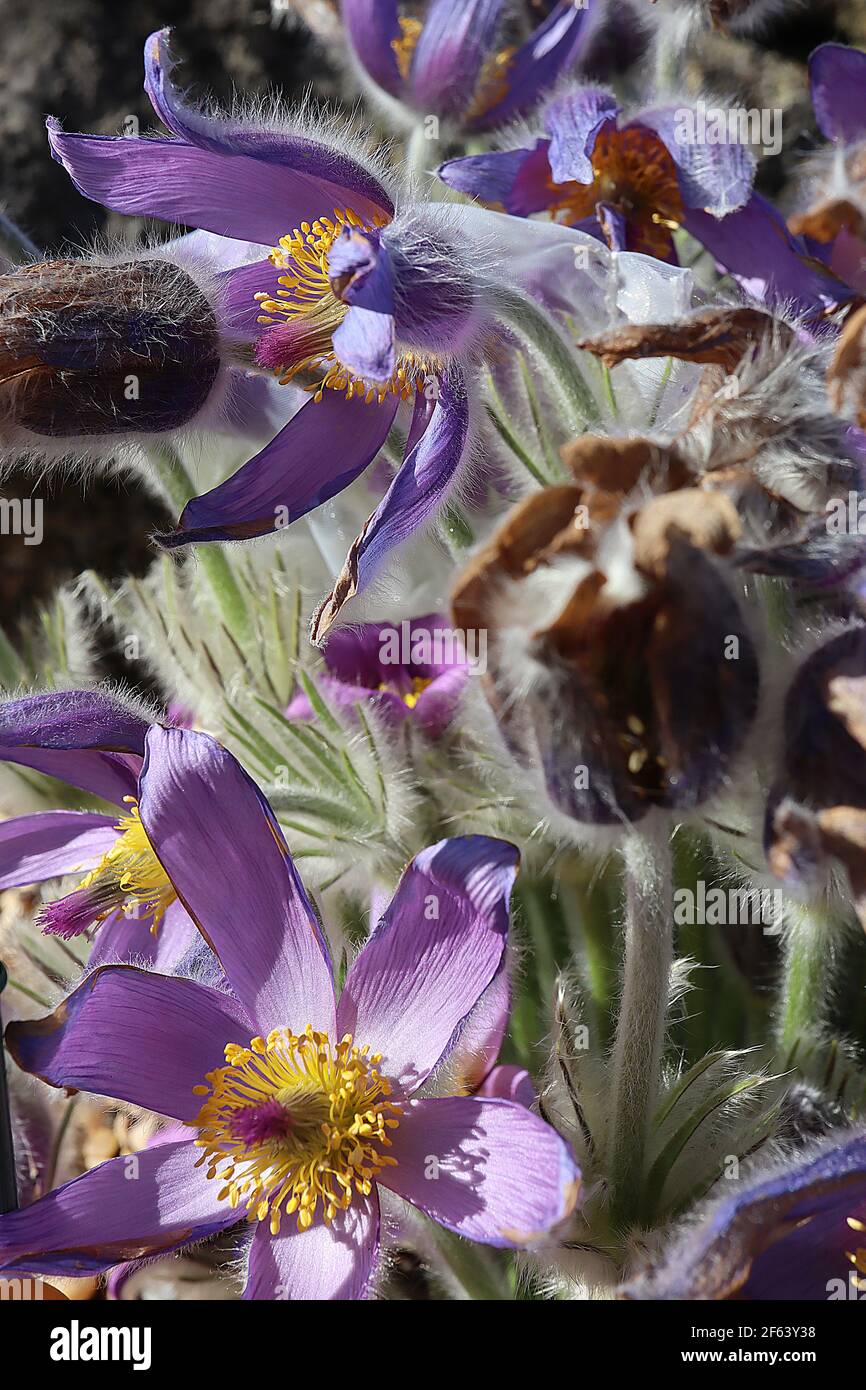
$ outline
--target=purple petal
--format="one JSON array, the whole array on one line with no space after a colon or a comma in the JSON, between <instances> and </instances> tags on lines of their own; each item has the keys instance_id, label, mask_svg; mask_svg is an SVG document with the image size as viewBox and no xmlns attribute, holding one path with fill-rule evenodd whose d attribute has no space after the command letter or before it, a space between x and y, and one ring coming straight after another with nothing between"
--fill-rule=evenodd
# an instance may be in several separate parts
<instances>
[{"instance_id":1,"label":"purple petal","mask_svg":"<svg viewBox=\"0 0 866 1390\"><path fill-rule=\"evenodd\" d=\"M194 1122L202 1106L192 1089L203 1082L207 1073L224 1064L225 1043L248 1046L255 1029L235 1001L193 981L150 973L128 966L103 966L86 978L52 1014L43 1019L11 1022L6 1029L7 1046L20 1067L53 1086L74 1088L125 1101L190 1124Z\"/></svg>"},{"instance_id":2,"label":"purple petal","mask_svg":"<svg viewBox=\"0 0 866 1390\"><path fill-rule=\"evenodd\" d=\"M372 705L381 718L393 724L400 724L412 713L403 699L392 691L347 683L325 674L317 676L317 683L328 703L350 714L358 702ZM305 693L300 692L291 701L286 711L286 719L306 721L315 717L315 713Z\"/></svg>"},{"instance_id":3,"label":"purple petal","mask_svg":"<svg viewBox=\"0 0 866 1390\"><path fill-rule=\"evenodd\" d=\"M595 31L595 20L601 7L597 0L587 0L583 6L575 5L574 0L561 0L527 41L512 56L506 72L507 90L505 96L470 122L470 128L481 130L500 125L535 105L543 92L554 84L561 74L573 66L587 47Z\"/></svg>"},{"instance_id":4,"label":"purple petal","mask_svg":"<svg viewBox=\"0 0 866 1390\"><path fill-rule=\"evenodd\" d=\"M50 692L0 704L0 759L28 767L119 804L137 791L138 774L148 723L129 708L99 690Z\"/></svg>"},{"instance_id":5,"label":"purple petal","mask_svg":"<svg viewBox=\"0 0 866 1390\"><path fill-rule=\"evenodd\" d=\"M385 496L350 549L345 565L331 593L321 606L314 619L313 634L316 642L324 635L346 602L370 582L389 553L433 518L447 497L462 459L469 426L469 400L464 377L456 365L450 368L439 384L439 392L429 423L420 440L407 454ZM415 410L425 412L429 403L419 396Z\"/></svg>"},{"instance_id":6,"label":"purple petal","mask_svg":"<svg viewBox=\"0 0 866 1390\"><path fill-rule=\"evenodd\" d=\"M494 1067L490 1074L478 1089L477 1095L487 1098L496 1098L511 1101L530 1110L536 1101L536 1091L531 1077L528 1071L513 1064L508 1064Z\"/></svg>"},{"instance_id":7,"label":"purple petal","mask_svg":"<svg viewBox=\"0 0 866 1390\"><path fill-rule=\"evenodd\" d=\"M301 1234L292 1218L285 1218L278 1237L271 1236L266 1223L259 1223L250 1249L248 1278L244 1294L244 1299L303 1301L361 1300L367 1296L375 1273L379 1246L379 1203L375 1190L368 1199L355 1195L350 1209L338 1212L329 1228L321 1219Z\"/></svg>"},{"instance_id":8,"label":"purple petal","mask_svg":"<svg viewBox=\"0 0 866 1390\"><path fill-rule=\"evenodd\" d=\"M401 36L398 0L343 0L341 11L343 25L354 52L363 67L380 87L395 96L400 94L403 84L393 45Z\"/></svg>"},{"instance_id":9,"label":"purple petal","mask_svg":"<svg viewBox=\"0 0 866 1390\"><path fill-rule=\"evenodd\" d=\"M504 0L430 0L413 56L410 72L410 82L413 104L420 110L459 116L471 103L483 65L495 42Z\"/></svg>"},{"instance_id":10,"label":"purple petal","mask_svg":"<svg viewBox=\"0 0 866 1390\"><path fill-rule=\"evenodd\" d=\"M851 290L810 258L802 241L791 234L781 216L772 205L759 195L753 195L746 207L722 219L696 209L689 210L684 220L685 228L705 246L721 267L736 278L748 294L770 305L783 303L804 314L819 314L850 300Z\"/></svg>"},{"instance_id":11,"label":"purple petal","mask_svg":"<svg viewBox=\"0 0 866 1390\"><path fill-rule=\"evenodd\" d=\"M839 1281L850 1298L849 1274L856 1274L845 1253L862 1242L847 1220L866 1220L866 1137L861 1131L840 1131L806 1153L789 1157L764 1174L732 1184L733 1192L708 1206L703 1217L669 1245L652 1268L623 1289L626 1298L660 1300L763 1300L826 1301L831 1294L830 1280Z\"/></svg>"},{"instance_id":12,"label":"purple petal","mask_svg":"<svg viewBox=\"0 0 866 1390\"><path fill-rule=\"evenodd\" d=\"M394 274L390 253L378 232L367 232L354 227L345 226L328 254L328 274L343 302L393 316L395 309Z\"/></svg>"},{"instance_id":13,"label":"purple petal","mask_svg":"<svg viewBox=\"0 0 866 1390\"><path fill-rule=\"evenodd\" d=\"M857 141L866 136L866 54L858 49L835 43L825 43L815 49L809 59L809 75L812 100L819 128L828 139L845 143Z\"/></svg>"},{"instance_id":14,"label":"purple petal","mask_svg":"<svg viewBox=\"0 0 866 1390\"><path fill-rule=\"evenodd\" d=\"M564 1140L550 1126L522 1106L501 1100L451 1097L406 1102L398 1127L393 1132L389 1155L397 1161L378 1176L377 1181L415 1205L441 1225L473 1240L500 1247L535 1245L574 1210L579 1193L580 1173Z\"/></svg>"},{"instance_id":15,"label":"purple petal","mask_svg":"<svg viewBox=\"0 0 866 1390\"><path fill-rule=\"evenodd\" d=\"M84 873L95 866L117 839L114 818L84 812L59 811L33 814L0 822L0 889L40 882L80 870Z\"/></svg>"},{"instance_id":16,"label":"purple petal","mask_svg":"<svg viewBox=\"0 0 866 1390\"><path fill-rule=\"evenodd\" d=\"M498 972L467 1019L443 1069L442 1084L437 1086L437 1093L469 1095L479 1092L486 1094L482 1089L494 1067L507 1032L511 1005L511 988L510 973L506 963Z\"/></svg>"},{"instance_id":17,"label":"purple petal","mask_svg":"<svg viewBox=\"0 0 866 1390\"><path fill-rule=\"evenodd\" d=\"M458 1029L500 968L507 938L510 893L517 870L518 852L512 845L481 835L442 841L419 854L406 869L391 904L351 968L338 1007L338 1033L351 1032L359 1046L368 1045L383 1056L381 1071L407 1091L417 1089L447 1051Z\"/></svg>"},{"instance_id":18,"label":"purple petal","mask_svg":"<svg viewBox=\"0 0 866 1390\"><path fill-rule=\"evenodd\" d=\"M0 1215L0 1269L80 1277L102 1273L119 1262L164 1253L204 1239L237 1222L237 1212L217 1198L219 1183L207 1180L204 1168L195 1168L200 1153L190 1140L147 1148L133 1157L114 1158L55 1190L23 1210Z\"/></svg>"},{"instance_id":19,"label":"purple petal","mask_svg":"<svg viewBox=\"0 0 866 1390\"><path fill-rule=\"evenodd\" d=\"M556 196L551 183L552 177L548 154L550 141L540 139L532 148L493 152L453 159L440 166L438 175L448 186L492 205L499 205L512 215L523 217L548 209Z\"/></svg>"},{"instance_id":20,"label":"purple petal","mask_svg":"<svg viewBox=\"0 0 866 1390\"><path fill-rule=\"evenodd\" d=\"M433 680L429 686L421 692L412 712L415 723L432 739L440 737L453 719L470 676L468 666L455 668Z\"/></svg>"},{"instance_id":21,"label":"purple petal","mask_svg":"<svg viewBox=\"0 0 866 1390\"><path fill-rule=\"evenodd\" d=\"M88 967L92 970L102 965L131 964L147 967L161 974L185 974L180 966L192 947L199 943L206 949L196 925L179 902L175 901L168 907L156 933L151 930L151 919L126 916L122 911L114 913L101 924L88 959Z\"/></svg>"},{"instance_id":22,"label":"purple petal","mask_svg":"<svg viewBox=\"0 0 866 1390\"><path fill-rule=\"evenodd\" d=\"M332 339L335 352L340 360L355 374L370 381L384 383L390 380L396 367L395 334L395 322L391 314L358 307L351 307Z\"/></svg>"},{"instance_id":23,"label":"purple petal","mask_svg":"<svg viewBox=\"0 0 866 1390\"><path fill-rule=\"evenodd\" d=\"M313 173L311 166L327 169L329 151L308 141L290 141L300 168L296 169L239 153L219 153L176 139L99 136L64 132L55 120L48 119L49 141L54 158L64 166L79 192L113 210L132 216L147 216L269 246L303 222L348 205L362 218L372 218L382 211L378 205ZM302 146L320 153L306 158Z\"/></svg>"},{"instance_id":24,"label":"purple petal","mask_svg":"<svg viewBox=\"0 0 866 1390\"><path fill-rule=\"evenodd\" d=\"M581 87L566 93L550 102L545 110L545 123L550 139L548 155L553 178L557 184L573 181L590 185L595 178L591 158L599 132L604 126L615 124L619 109L618 103L612 94L600 88Z\"/></svg>"},{"instance_id":25,"label":"purple petal","mask_svg":"<svg viewBox=\"0 0 866 1390\"><path fill-rule=\"evenodd\" d=\"M188 731L154 728L148 736L139 812L148 835L182 902L221 962L234 993L247 1010L257 1030L265 1036L276 1027L289 1026L299 1033L310 1023L315 1029L333 1034L334 1000L330 966L317 921L269 805L235 759L209 736Z\"/></svg>"},{"instance_id":26,"label":"purple petal","mask_svg":"<svg viewBox=\"0 0 866 1390\"><path fill-rule=\"evenodd\" d=\"M280 129L278 121L261 125L203 112L187 105L173 80L174 61L168 49L168 29L151 33L144 47L145 89L158 116L175 135L192 145L222 157L249 157L270 167L272 182L269 198L272 208L283 208L285 217L301 196L325 198L313 209L283 224L283 233L301 222L349 205L362 217L374 218L383 211L391 215L394 210L392 201L379 180L364 165L334 145Z\"/></svg>"},{"instance_id":27,"label":"purple petal","mask_svg":"<svg viewBox=\"0 0 866 1390\"><path fill-rule=\"evenodd\" d=\"M629 127L647 128L655 132L664 144L677 167L680 188L686 207L701 209L717 217L724 217L741 208L747 203L751 193L757 159L746 145L736 142L710 144L705 140L683 140L681 129L683 106L659 108L643 112L639 117L628 123Z\"/></svg>"},{"instance_id":28,"label":"purple petal","mask_svg":"<svg viewBox=\"0 0 866 1390\"><path fill-rule=\"evenodd\" d=\"M384 402L367 405L362 396L347 400L340 393L326 389L322 401L309 400L267 447L218 487L186 504L177 531L158 537L163 546L173 547L195 541L243 539L272 533L279 525L291 523L347 487L375 458L387 437L399 404L398 397L389 394Z\"/></svg>"}]
</instances>

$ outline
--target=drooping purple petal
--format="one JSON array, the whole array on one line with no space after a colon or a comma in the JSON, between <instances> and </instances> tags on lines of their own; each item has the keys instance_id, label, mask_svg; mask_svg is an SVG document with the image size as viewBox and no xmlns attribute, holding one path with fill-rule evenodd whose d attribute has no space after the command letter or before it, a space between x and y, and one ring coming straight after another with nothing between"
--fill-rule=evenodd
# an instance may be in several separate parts
<instances>
[{"instance_id":1,"label":"drooping purple petal","mask_svg":"<svg viewBox=\"0 0 866 1390\"><path fill-rule=\"evenodd\" d=\"M189 731L156 728L148 736L139 812L147 834L178 895L222 964L233 990L261 1034L286 1025L300 1033L307 1026L333 1034L334 996L329 963L317 920L269 806L235 759L209 736Z\"/></svg>"},{"instance_id":2,"label":"drooping purple petal","mask_svg":"<svg viewBox=\"0 0 866 1390\"><path fill-rule=\"evenodd\" d=\"M338 142L329 144L281 127L278 120L257 122L200 110L187 104L173 80L174 61L168 48L169 29L152 32L144 46L145 89L158 116L175 135L189 144L222 157L249 157L269 167L273 179L271 203L282 204L292 220L283 226L283 232L293 229L300 222L348 205L361 216L372 218L383 211L391 216L394 205L379 179L361 162L345 152ZM317 187L323 200L314 211L295 218L289 211L297 202L305 184L310 194Z\"/></svg>"},{"instance_id":3,"label":"drooping purple petal","mask_svg":"<svg viewBox=\"0 0 866 1390\"><path fill-rule=\"evenodd\" d=\"M409 80L413 104L421 111L459 116L471 103L482 67L495 42L504 0L430 0L412 59Z\"/></svg>"},{"instance_id":4,"label":"drooping purple petal","mask_svg":"<svg viewBox=\"0 0 866 1390\"><path fill-rule=\"evenodd\" d=\"M247 1046L256 1030L236 1001L194 981L150 973L128 966L103 966L88 976L51 1015L42 1019L10 1022L6 1030L7 1046L20 1067L53 1086L74 1088L124 1101L193 1124L201 1107L201 1099L193 1094L193 1087L203 1082L207 1073L224 1064L225 1043Z\"/></svg>"},{"instance_id":5,"label":"drooping purple petal","mask_svg":"<svg viewBox=\"0 0 866 1390\"><path fill-rule=\"evenodd\" d=\"M301 1301L328 1301L361 1300L369 1294L377 1265L379 1245L379 1204L375 1188L368 1199L356 1194L348 1211L338 1213L329 1227L319 1218L306 1232L300 1233L292 1217L284 1217L279 1236L271 1236L266 1222L258 1224L250 1250L248 1278L243 1295L245 1299Z\"/></svg>"},{"instance_id":6,"label":"drooping purple petal","mask_svg":"<svg viewBox=\"0 0 866 1390\"><path fill-rule=\"evenodd\" d=\"M482 1092L482 1087L493 1070L507 1032L511 1003L510 973L506 962L500 969L466 1020L441 1072L441 1080L437 1077L436 1093L468 1095Z\"/></svg>"},{"instance_id":7,"label":"drooping purple petal","mask_svg":"<svg viewBox=\"0 0 866 1390\"><path fill-rule=\"evenodd\" d=\"M195 541L243 539L272 533L277 527L291 523L347 487L375 458L387 437L399 404L398 398L390 393L382 404L366 404L362 396L347 400L336 391L326 390L321 401L309 400L265 448L222 484L186 505L176 531L157 538L169 548Z\"/></svg>"},{"instance_id":8,"label":"drooping purple petal","mask_svg":"<svg viewBox=\"0 0 866 1390\"><path fill-rule=\"evenodd\" d=\"M564 1140L550 1126L522 1106L504 1100L450 1097L406 1102L388 1154L397 1162L379 1175L377 1181L415 1205L440 1224L468 1238L498 1247L532 1246L541 1243L546 1233L563 1221L576 1206L581 1175Z\"/></svg>"},{"instance_id":9,"label":"drooping purple petal","mask_svg":"<svg viewBox=\"0 0 866 1390\"><path fill-rule=\"evenodd\" d=\"M805 245L788 230L784 220L772 205L755 193L745 208L720 219L697 209L689 209L684 218L685 228L705 246L721 267L736 278L748 294L770 305L789 304L797 313L819 315L848 301L853 295L849 288L808 255Z\"/></svg>"},{"instance_id":10,"label":"drooping purple petal","mask_svg":"<svg viewBox=\"0 0 866 1390\"><path fill-rule=\"evenodd\" d=\"M401 92L403 81L397 62L393 45L401 36L398 0L343 0L341 11L342 22L353 51L363 67L380 87L396 97Z\"/></svg>"},{"instance_id":11,"label":"drooping purple petal","mask_svg":"<svg viewBox=\"0 0 866 1390\"><path fill-rule=\"evenodd\" d=\"M548 156L554 181L559 184L571 181L587 184L593 183L594 173L591 158L599 132L604 126L615 124L620 107L612 94L602 88L580 87L564 93L549 103L545 111L545 125L550 138Z\"/></svg>"},{"instance_id":12,"label":"drooping purple petal","mask_svg":"<svg viewBox=\"0 0 866 1390\"><path fill-rule=\"evenodd\" d=\"M117 837L114 818L83 812L57 811L32 814L0 822L0 889L40 882L80 870L84 873L94 867L115 842Z\"/></svg>"},{"instance_id":13,"label":"drooping purple petal","mask_svg":"<svg viewBox=\"0 0 866 1390\"><path fill-rule=\"evenodd\" d=\"M489 130L534 107L543 92L552 86L560 76L575 65L586 50L596 28L595 21L601 8L598 0L587 0L581 5L576 5L573 0L561 0L525 43L511 56L506 73L506 91L504 96L469 122L470 129Z\"/></svg>"},{"instance_id":14,"label":"drooping purple petal","mask_svg":"<svg viewBox=\"0 0 866 1390\"><path fill-rule=\"evenodd\" d=\"M23 1210L0 1215L0 1270L82 1277L102 1273L119 1262L167 1252L212 1236L238 1220L237 1211L217 1199L220 1183L207 1180L204 1168L195 1168L200 1153L191 1141L157 1145L134 1156L114 1158L55 1190Z\"/></svg>"},{"instance_id":15,"label":"drooping purple petal","mask_svg":"<svg viewBox=\"0 0 866 1390\"><path fill-rule=\"evenodd\" d=\"M438 168L438 175L448 186L492 205L499 205L511 214L522 218L547 209L555 197L548 154L550 141L539 139L532 148L490 152L448 160Z\"/></svg>"},{"instance_id":16,"label":"drooping purple petal","mask_svg":"<svg viewBox=\"0 0 866 1390\"><path fill-rule=\"evenodd\" d=\"M808 65L812 100L819 127L828 139L844 143L853 142L866 137L866 53L858 49L835 43L825 43L816 48L810 56Z\"/></svg>"},{"instance_id":17,"label":"drooping purple petal","mask_svg":"<svg viewBox=\"0 0 866 1390\"><path fill-rule=\"evenodd\" d=\"M509 1100L530 1110L536 1099L536 1091L531 1077L528 1071L513 1064L504 1064L493 1068L489 1075L478 1089L477 1094L482 1097Z\"/></svg>"},{"instance_id":18,"label":"drooping purple petal","mask_svg":"<svg viewBox=\"0 0 866 1390\"><path fill-rule=\"evenodd\" d=\"M432 519L444 502L454 481L462 459L469 428L469 399L463 372L454 364L442 377L430 421L420 440L407 454L385 496L350 549L345 565L331 593L320 607L313 624L313 640L320 640L347 601L369 583L389 553ZM419 400L415 410L426 410L427 403Z\"/></svg>"},{"instance_id":19,"label":"drooping purple petal","mask_svg":"<svg viewBox=\"0 0 866 1390\"><path fill-rule=\"evenodd\" d=\"M628 123L629 127L644 127L655 132L668 150L677 168L679 185L685 205L722 218L745 206L751 193L757 159L747 146L734 140L712 145L704 139L684 138L683 106L658 108L644 112Z\"/></svg>"},{"instance_id":20,"label":"drooping purple petal","mask_svg":"<svg viewBox=\"0 0 866 1390\"><path fill-rule=\"evenodd\" d=\"M420 1085L448 1049L458 1029L500 968L507 936L509 899L519 856L513 845L479 835L442 841L420 853L405 871L391 904L351 968L338 1007L338 1033L351 1032L360 1046L367 1044L383 1056L382 1071L409 1093Z\"/></svg>"},{"instance_id":21,"label":"drooping purple petal","mask_svg":"<svg viewBox=\"0 0 866 1390\"><path fill-rule=\"evenodd\" d=\"M241 240L272 246L301 223L349 206L361 217L373 219L382 208L314 173L315 168L327 169L329 151L308 141L293 141L298 169L241 153L219 153L176 139L102 136L64 132L53 118L48 121L49 141L54 158L63 165L81 194L125 215L149 216Z\"/></svg>"},{"instance_id":22,"label":"drooping purple petal","mask_svg":"<svg viewBox=\"0 0 866 1390\"><path fill-rule=\"evenodd\" d=\"M125 796L135 795L145 735L149 726L142 717L101 690L52 691L0 704L0 760L10 761L60 779L76 787L122 805Z\"/></svg>"}]
</instances>

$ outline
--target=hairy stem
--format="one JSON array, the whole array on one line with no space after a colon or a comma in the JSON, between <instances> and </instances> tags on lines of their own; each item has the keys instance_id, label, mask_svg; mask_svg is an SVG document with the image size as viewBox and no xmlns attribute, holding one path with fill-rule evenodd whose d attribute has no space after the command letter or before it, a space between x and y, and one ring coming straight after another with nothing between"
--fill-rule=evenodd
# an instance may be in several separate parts
<instances>
[{"instance_id":1,"label":"hairy stem","mask_svg":"<svg viewBox=\"0 0 866 1390\"><path fill-rule=\"evenodd\" d=\"M654 836L632 830L623 846L625 885L625 935L623 981L612 1058L611 1097L608 1160L612 1215L616 1224L622 1228L635 1218L640 1202L648 1127L659 1094L660 1070L673 950L672 864L667 828Z\"/></svg>"},{"instance_id":2,"label":"hairy stem","mask_svg":"<svg viewBox=\"0 0 866 1390\"><path fill-rule=\"evenodd\" d=\"M779 1042L784 1052L790 1056L805 1043L814 1042L820 1038L826 1018L827 1004L831 991L836 960L835 941L837 930L830 913L822 906L814 904L807 907L798 907L792 914L785 937L783 973L779 1014Z\"/></svg>"},{"instance_id":3,"label":"hairy stem","mask_svg":"<svg viewBox=\"0 0 866 1390\"><path fill-rule=\"evenodd\" d=\"M584 430L589 424L598 424L601 418L599 408L581 372L575 352L552 318L528 296L517 291L500 287L497 293L497 302L502 317L520 338L532 345L546 362L550 370L550 384L556 387L566 414L569 426L577 432Z\"/></svg>"},{"instance_id":4,"label":"hairy stem","mask_svg":"<svg viewBox=\"0 0 866 1390\"><path fill-rule=\"evenodd\" d=\"M209 542L196 547L196 557L206 577L224 622L243 650L246 644L254 644L255 639L246 602L223 548L217 543ZM195 488L179 456L169 445L149 450L150 460L160 483L171 504L179 513L195 493Z\"/></svg>"}]
</instances>

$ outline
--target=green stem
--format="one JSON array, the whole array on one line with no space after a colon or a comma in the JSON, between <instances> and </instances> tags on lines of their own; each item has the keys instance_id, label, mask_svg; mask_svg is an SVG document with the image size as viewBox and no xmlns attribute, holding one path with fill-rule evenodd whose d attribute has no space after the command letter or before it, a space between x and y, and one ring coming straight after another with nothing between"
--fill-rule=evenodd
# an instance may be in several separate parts
<instances>
[{"instance_id":1,"label":"green stem","mask_svg":"<svg viewBox=\"0 0 866 1390\"><path fill-rule=\"evenodd\" d=\"M789 924L784 943L784 959L779 1016L779 1041L785 1054L803 1050L803 1043L820 1039L826 1018L827 1004L831 992L836 958L834 938L838 929L831 916L824 908L814 905L796 910Z\"/></svg>"},{"instance_id":2,"label":"green stem","mask_svg":"<svg viewBox=\"0 0 866 1390\"><path fill-rule=\"evenodd\" d=\"M503 1301L512 1299L512 1293L506 1271L498 1267L497 1258L499 1253L462 1238L433 1222L433 1230L438 1250L449 1269L472 1301Z\"/></svg>"},{"instance_id":3,"label":"green stem","mask_svg":"<svg viewBox=\"0 0 866 1390\"><path fill-rule=\"evenodd\" d=\"M498 294L498 307L503 318L519 336L534 347L550 367L553 381L558 389L570 427L580 433L590 424L598 425L601 418L599 408L581 372L575 353L551 317L528 296L518 291L500 287Z\"/></svg>"},{"instance_id":4,"label":"green stem","mask_svg":"<svg viewBox=\"0 0 866 1390\"><path fill-rule=\"evenodd\" d=\"M625 934L623 982L612 1057L611 1080L611 1111L608 1150L608 1175L611 1188L611 1211L615 1225L623 1230L636 1218L640 1202L648 1130L659 1092L661 1063L673 951L672 855L666 827L656 835L630 831L623 846L625 885Z\"/></svg>"},{"instance_id":5,"label":"green stem","mask_svg":"<svg viewBox=\"0 0 866 1390\"><path fill-rule=\"evenodd\" d=\"M242 648L253 645L255 636L245 600L224 550L218 543L208 542L196 547L196 557L206 577L224 622ZM191 479L175 450L168 445L150 449L149 456L159 481L171 504L179 514L196 491Z\"/></svg>"},{"instance_id":6,"label":"green stem","mask_svg":"<svg viewBox=\"0 0 866 1390\"><path fill-rule=\"evenodd\" d=\"M410 182L422 185L428 181L431 170L431 165L435 167L439 161L433 157L431 149L433 142L428 135L425 125L423 121L415 124L406 142L405 158L407 175Z\"/></svg>"}]
</instances>

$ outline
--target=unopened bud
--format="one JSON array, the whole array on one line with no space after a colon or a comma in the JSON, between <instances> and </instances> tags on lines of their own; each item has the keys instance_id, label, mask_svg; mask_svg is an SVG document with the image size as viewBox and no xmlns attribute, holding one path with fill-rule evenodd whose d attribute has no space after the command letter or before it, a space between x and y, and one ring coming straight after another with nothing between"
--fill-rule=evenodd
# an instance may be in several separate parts
<instances>
[{"instance_id":1,"label":"unopened bud","mask_svg":"<svg viewBox=\"0 0 866 1390\"><path fill-rule=\"evenodd\" d=\"M214 312L198 285L180 266L156 258L118 264L61 260L26 266L0 277L0 434L22 429L38 436L55 438L161 432L179 428L195 416L208 398L220 367L219 336Z\"/></svg>"}]
</instances>

